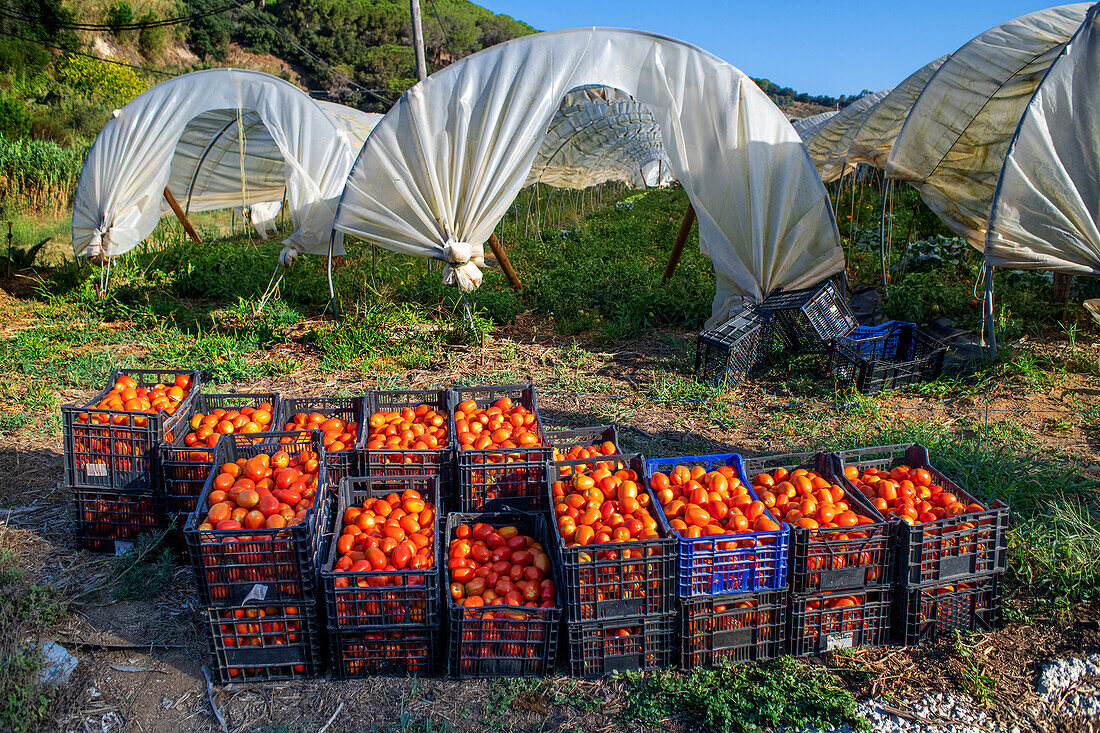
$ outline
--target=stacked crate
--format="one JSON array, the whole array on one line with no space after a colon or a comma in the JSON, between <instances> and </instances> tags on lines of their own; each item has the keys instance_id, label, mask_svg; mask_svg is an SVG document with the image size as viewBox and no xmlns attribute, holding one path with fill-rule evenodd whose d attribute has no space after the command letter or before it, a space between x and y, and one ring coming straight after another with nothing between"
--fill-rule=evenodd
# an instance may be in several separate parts
<instances>
[{"instance_id":1,"label":"stacked crate","mask_svg":"<svg viewBox=\"0 0 1100 733\"><path fill-rule=\"evenodd\" d=\"M450 558L452 541L470 539L472 548L482 541L492 548L505 550L502 536L498 535L501 543L493 543L488 535L484 540L477 539L478 523L485 524L496 530L508 527L516 528L517 534L531 538L543 548L550 563L550 577L556 590L553 596L544 595L521 602L495 602L490 605L469 605L456 601L457 593L448 592L446 596L447 663L449 676L457 678L520 677L540 677L551 673L555 666L563 604L560 592L562 584L558 565L549 551L550 539L544 512L501 511L472 514L451 512L447 517L445 535ZM462 591L462 585L456 582L452 585L452 573L457 571L447 570L448 591ZM473 531L468 538L458 536L460 526ZM541 591L549 594L549 587Z\"/></svg>"},{"instance_id":2,"label":"stacked crate","mask_svg":"<svg viewBox=\"0 0 1100 733\"><path fill-rule=\"evenodd\" d=\"M440 481L436 474L345 478L340 482L334 528L320 576L326 614L326 627L332 671L335 677L342 679L379 675L432 675L438 671L442 564L441 514L438 502ZM337 563L341 556L339 540L343 532L345 514L348 510L369 505L410 489L419 493L427 506L419 513L422 520L426 511L432 515L432 565L426 569L377 569L337 570Z\"/></svg>"},{"instance_id":3,"label":"stacked crate","mask_svg":"<svg viewBox=\"0 0 1100 733\"><path fill-rule=\"evenodd\" d=\"M360 437L363 432L364 408L365 398L358 397L316 397L288 398L282 400L273 427L277 431L293 431L299 429L295 424L295 417L300 415L308 418L311 414L316 413L326 418L338 418L349 424L354 426ZM328 481L333 488L344 478L359 475L360 464L356 445L358 440L332 451L326 446L326 460L328 468Z\"/></svg>"},{"instance_id":4,"label":"stacked crate","mask_svg":"<svg viewBox=\"0 0 1100 733\"><path fill-rule=\"evenodd\" d=\"M576 473L590 474L602 467L613 474L629 470L625 480L633 481L638 496L645 496L643 480L644 466L640 456L615 454L550 463L547 493L553 523L551 545L561 567L571 674L580 677L598 677L617 671L654 669L672 664L675 647L675 542L657 525L652 507L641 506L649 515L655 536L600 543L598 537L586 544L577 544L563 522L571 507L567 498ZM600 508L608 507L608 519L619 511L626 495L620 496L618 486L614 498L605 494ZM592 435L587 440L593 443L604 435ZM635 510L633 518L642 521Z\"/></svg>"},{"instance_id":5,"label":"stacked crate","mask_svg":"<svg viewBox=\"0 0 1100 733\"><path fill-rule=\"evenodd\" d=\"M189 428L188 422L202 379L197 371L131 369L112 372L109 387L83 406L63 406L64 483L74 496L77 534L79 545L94 552L121 553L129 549L141 534L164 530L168 525L160 474L158 449L162 441L172 442ZM189 391L173 414L118 411L93 407L110 394L117 379L122 376L132 377L138 386L148 388L159 384L172 385L180 376L190 381Z\"/></svg>"},{"instance_id":6,"label":"stacked crate","mask_svg":"<svg viewBox=\"0 0 1100 733\"><path fill-rule=\"evenodd\" d=\"M327 481L325 453L320 431L295 431L223 436L214 449L212 460L214 467L259 455L309 450L318 454L318 490L315 503L302 523L281 528L219 530L203 528L215 477L211 470L194 511L183 531L192 563L200 603L204 606L205 630L215 676L219 682L300 679L319 675L323 667L317 600L317 573L324 536L331 531L331 493L323 489Z\"/></svg>"},{"instance_id":7,"label":"stacked crate","mask_svg":"<svg viewBox=\"0 0 1100 733\"><path fill-rule=\"evenodd\" d=\"M455 480L457 504L460 510L467 513L489 511L505 508L526 511L544 511L547 464L551 453L538 416L537 402L533 385L508 385L504 386L457 388L451 391L449 433L454 444ZM479 408L485 409L504 398L510 399L514 404L522 405L535 415L534 427L540 441L537 446L513 449L481 448L460 444L455 426L455 412L464 401L473 400Z\"/></svg>"},{"instance_id":8,"label":"stacked crate","mask_svg":"<svg viewBox=\"0 0 1100 733\"><path fill-rule=\"evenodd\" d=\"M433 390L377 390L366 393L364 408L364 422L357 446L359 465L357 475L372 477L395 476L438 476L437 492L439 506L449 505L453 498L454 473L453 442L450 425L451 392L447 389ZM447 442L423 447L393 448L378 447L370 436L372 418L380 412L383 417L390 413L397 413L416 420L434 412L448 431Z\"/></svg>"},{"instance_id":9,"label":"stacked crate","mask_svg":"<svg viewBox=\"0 0 1100 733\"><path fill-rule=\"evenodd\" d=\"M854 468L861 476L868 467L887 472L897 466L927 470L934 485L939 485L966 505L978 505L987 508L933 521L911 523L898 520L893 523L896 543L892 637L898 644L913 645L929 642L950 631L992 630L999 621L1004 572L1007 564L1007 533L1010 515L1009 507L999 501L983 504L932 465L927 449L918 444L875 447L842 451L838 455L846 469ZM850 477L845 477L850 492L858 492Z\"/></svg>"},{"instance_id":10,"label":"stacked crate","mask_svg":"<svg viewBox=\"0 0 1100 733\"><path fill-rule=\"evenodd\" d=\"M213 456L216 444L210 446L209 441L200 441L187 444L187 437L193 430L191 423L176 435L174 441L160 443L160 472L166 512L170 520L181 530L188 518L196 509L200 495L213 466ZM269 430L277 429L274 424L279 408L279 395L274 393L234 393L230 394L199 394L195 397L192 415L207 415L220 408L228 412L239 411L243 408L270 408L272 420Z\"/></svg>"},{"instance_id":11,"label":"stacked crate","mask_svg":"<svg viewBox=\"0 0 1100 733\"><path fill-rule=\"evenodd\" d=\"M668 475L678 466L690 468L701 466L708 472L727 466L732 469L753 500L757 498L751 491L740 456L733 453L651 459L645 462L645 482L660 525L677 542L677 604L679 616L680 666L685 669L723 664L772 659L782 654L786 627L786 597L788 550L786 528L779 522L780 530L690 538L673 531L650 482L653 474L658 472Z\"/></svg>"},{"instance_id":12,"label":"stacked crate","mask_svg":"<svg viewBox=\"0 0 1100 733\"><path fill-rule=\"evenodd\" d=\"M842 487L845 495L836 501L844 501L853 512L872 521L848 529L836 527L805 527L790 522L790 539L788 615L788 654L803 656L847 648L882 646L888 642L892 578L892 526L859 491L844 487L839 460L830 453L797 453L745 459L745 468L752 481L760 474L772 474L778 468L789 472L802 468L816 472L831 485Z\"/></svg>"},{"instance_id":13,"label":"stacked crate","mask_svg":"<svg viewBox=\"0 0 1100 733\"><path fill-rule=\"evenodd\" d=\"M839 383L850 385L862 394L870 395L936 379L942 371L946 353L945 345L917 328L915 324L897 321L890 321L876 326L855 328L846 335L836 338L830 343L826 371L835 377Z\"/></svg>"},{"instance_id":14,"label":"stacked crate","mask_svg":"<svg viewBox=\"0 0 1100 733\"><path fill-rule=\"evenodd\" d=\"M769 355L770 313L750 305L734 317L714 329L700 332L698 336L694 371L696 378L708 384L728 389L734 388L748 375L765 366Z\"/></svg>"},{"instance_id":15,"label":"stacked crate","mask_svg":"<svg viewBox=\"0 0 1100 733\"><path fill-rule=\"evenodd\" d=\"M758 307L760 311L769 315L769 341L774 340L788 353L826 353L832 340L846 335L856 328L856 321L841 289L836 282L830 280L806 289L775 293L766 298Z\"/></svg>"}]
</instances>

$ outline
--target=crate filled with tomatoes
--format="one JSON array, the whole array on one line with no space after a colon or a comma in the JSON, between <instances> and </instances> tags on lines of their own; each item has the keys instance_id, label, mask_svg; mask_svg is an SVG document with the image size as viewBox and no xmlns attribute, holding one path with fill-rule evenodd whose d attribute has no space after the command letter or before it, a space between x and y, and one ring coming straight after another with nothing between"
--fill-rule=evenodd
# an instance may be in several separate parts
<instances>
[{"instance_id":1,"label":"crate filled with tomatoes","mask_svg":"<svg viewBox=\"0 0 1100 733\"><path fill-rule=\"evenodd\" d=\"M195 573L199 600L205 605L240 605L249 600L307 601L315 598L322 535L330 530L331 498L326 490L325 452L320 431L269 432L255 437L229 435L220 439L214 451L213 468L194 512L183 530Z\"/></svg>"},{"instance_id":2,"label":"crate filled with tomatoes","mask_svg":"<svg viewBox=\"0 0 1100 733\"><path fill-rule=\"evenodd\" d=\"M343 629L409 627L439 627L440 621L441 513L437 509L438 476L347 477L340 482L336 518L336 528L320 573L329 629Z\"/></svg>"},{"instance_id":3,"label":"crate filled with tomatoes","mask_svg":"<svg viewBox=\"0 0 1100 733\"><path fill-rule=\"evenodd\" d=\"M774 659L785 653L788 609L787 593L781 589L724 596L704 596L679 600L680 665L684 670L698 667L715 666L721 663L739 663Z\"/></svg>"},{"instance_id":4,"label":"crate filled with tomatoes","mask_svg":"<svg viewBox=\"0 0 1100 733\"><path fill-rule=\"evenodd\" d=\"M888 588L873 590L849 590L789 595L789 618L788 653L792 656L807 656L841 649L878 647L887 644L890 639L891 592Z\"/></svg>"},{"instance_id":5,"label":"crate filled with tomatoes","mask_svg":"<svg viewBox=\"0 0 1100 733\"><path fill-rule=\"evenodd\" d=\"M553 513L552 547L561 567L567 617L570 624L637 617L664 616L675 612L676 543L658 524L651 501L640 480L643 468L640 456L619 455L601 456L594 458L557 461L549 465L548 494Z\"/></svg>"},{"instance_id":6,"label":"crate filled with tomatoes","mask_svg":"<svg viewBox=\"0 0 1100 733\"><path fill-rule=\"evenodd\" d=\"M281 431L321 431L326 459L328 483L333 487L344 477L358 475L360 467L356 447L364 415L364 397L303 397L282 399L274 429Z\"/></svg>"},{"instance_id":7,"label":"crate filled with tomatoes","mask_svg":"<svg viewBox=\"0 0 1100 733\"><path fill-rule=\"evenodd\" d=\"M665 668L673 665L677 642L677 617L675 613L656 616L640 617L583 623L568 623L569 673L575 677L600 677L623 671L642 671Z\"/></svg>"},{"instance_id":8,"label":"crate filled with tomatoes","mask_svg":"<svg viewBox=\"0 0 1100 733\"><path fill-rule=\"evenodd\" d=\"M140 535L165 530L168 525L168 516L165 511L164 500L159 492L124 492L76 487L72 489L75 506L76 536L79 547L98 553L121 554L131 549Z\"/></svg>"},{"instance_id":9,"label":"crate filled with tomatoes","mask_svg":"<svg viewBox=\"0 0 1100 733\"><path fill-rule=\"evenodd\" d=\"M407 627L409 628L344 630L336 634L329 632L329 642L332 674L337 679L353 679L371 676L430 676L438 674L440 629L436 627Z\"/></svg>"},{"instance_id":10,"label":"crate filled with tomatoes","mask_svg":"<svg viewBox=\"0 0 1100 733\"><path fill-rule=\"evenodd\" d=\"M274 393L234 393L230 394L200 394L195 397L193 411L188 420L188 429L172 443L165 442L160 445L160 471L166 509L169 515L178 517L178 522L182 527L190 513L195 510L200 495L213 466L213 456L218 440L225 434L244 435L270 431L279 405L279 396Z\"/></svg>"},{"instance_id":11,"label":"crate filled with tomatoes","mask_svg":"<svg viewBox=\"0 0 1100 733\"><path fill-rule=\"evenodd\" d=\"M556 461L594 458L604 455L620 454L617 428L613 425L608 425L545 431L548 442L552 448L552 460Z\"/></svg>"},{"instance_id":12,"label":"crate filled with tomatoes","mask_svg":"<svg viewBox=\"0 0 1100 733\"><path fill-rule=\"evenodd\" d=\"M970 578L963 578L927 587L915 587L899 590L895 598L893 636L895 643L907 646L929 643L950 632L993 631L1000 620L1004 576L998 573Z\"/></svg>"},{"instance_id":13,"label":"crate filled with tomatoes","mask_svg":"<svg viewBox=\"0 0 1100 733\"><path fill-rule=\"evenodd\" d=\"M933 466L926 448L917 443L846 450L839 453L849 493L860 492L888 519L895 521L897 529L897 583L907 587L941 584L954 579L1004 572L1007 560L1007 533L1010 515L1008 506L996 500L986 506Z\"/></svg>"},{"instance_id":14,"label":"crate filled with tomatoes","mask_svg":"<svg viewBox=\"0 0 1100 733\"><path fill-rule=\"evenodd\" d=\"M365 423L358 445L361 466L357 475L370 476L436 475L439 479L439 504L449 497L453 480L453 453L449 430L450 391L446 389L432 390L378 390L368 392L365 399Z\"/></svg>"},{"instance_id":15,"label":"crate filled with tomatoes","mask_svg":"<svg viewBox=\"0 0 1100 733\"><path fill-rule=\"evenodd\" d=\"M791 592L796 594L834 590L888 587L893 583L893 522L887 521L861 492L846 490L840 460L832 453L796 453L744 459L745 471L751 478L753 490L763 503L790 527L789 573Z\"/></svg>"},{"instance_id":16,"label":"crate filled with tomatoes","mask_svg":"<svg viewBox=\"0 0 1100 733\"><path fill-rule=\"evenodd\" d=\"M448 516L445 531L447 542L447 655L449 676L461 678L542 676L554 669L558 644L558 631L562 615L562 601L559 597L560 578L548 548L549 539L545 518L541 513L511 511L479 514L453 513Z\"/></svg>"},{"instance_id":17,"label":"crate filled with tomatoes","mask_svg":"<svg viewBox=\"0 0 1100 733\"><path fill-rule=\"evenodd\" d=\"M114 491L159 491L158 449L161 442L172 443L186 431L191 410L200 386L200 373L196 371L132 369L112 372L109 387L83 406L65 406L61 408L64 451L64 483L70 487Z\"/></svg>"},{"instance_id":18,"label":"crate filled with tomatoes","mask_svg":"<svg viewBox=\"0 0 1100 733\"><path fill-rule=\"evenodd\" d=\"M459 508L464 512L489 511L504 507L523 510L545 510L545 487L547 463L552 454L539 420L534 387L530 385L457 388L452 391L451 400L450 432L455 442L455 474Z\"/></svg>"},{"instance_id":19,"label":"crate filled with tomatoes","mask_svg":"<svg viewBox=\"0 0 1100 733\"><path fill-rule=\"evenodd\" d=\"M787 586L788 530L761 501L748 482L740 456L730 453L709 455L651 459L645 461L645 482L661 529L676 539L678 556L677 583L679 598L781 589Z\"/></svg>"},{"instance_id":20,"label":"crate filled with tomatoes","mask_svg":"<svg viewBox=\"0 0 1100 733\"><path fill-rule=\"evenodd\" d=\"M211 656L214 676L219 683L272 681L312 678L320 675L324 666L315 603L271 604L264 602L252 602L242 606L204 609L204 626Z\"/></svg>"}]
</instances>

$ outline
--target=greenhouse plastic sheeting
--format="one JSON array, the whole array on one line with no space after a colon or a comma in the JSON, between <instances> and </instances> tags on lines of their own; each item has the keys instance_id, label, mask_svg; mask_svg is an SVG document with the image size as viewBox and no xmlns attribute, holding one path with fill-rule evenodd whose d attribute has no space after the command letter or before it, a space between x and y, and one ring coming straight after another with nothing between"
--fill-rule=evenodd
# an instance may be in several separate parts
<instances>
[{"instance_id":1,"label":"greenhouse plastic sheeting","mask_svg":"<svg viewBox=\"0 0 1100 733\"><path fill-rule=\"evenodd\" d=\"M919 190L924 200L941 219L978 249L984 248L987 225L996 188L1010 142L1027 105L1047 71L1084 19L1090 4L1084 3L1046 9L1012 20L983 33L953 53L933 75L906 120L886 165L888 176L907 180Z\"/></svg>"},{"instance_id":2,"label":"greenhouse plastic sheeting","mask_svg":"<svg viewBox=\"0 0 1100 733\"><path fill-rule=\"evenodd\" d=\"M163 211L163 191L167 185L183 206L189 197L191 211L281 201L283 188L295 230L285 242L284 252L327 252L335 208L354 157L347 132L303 91L273 76L254 71L215 69L182 75L156 85L117 111L92 144L78 183L73 212L73 248L77 256L107 257L119 255L133 248L153 231ZM203 155L220 157L224 165L198 165ZM238 169L236 175L226 175L235 159ZM190 183L197 169L201 182ZM240 186L242 161L244 186ZM239 155L243 139L245 155Z\"/></svg>"},{"instance_id":3,"label":"greenhouse plastic sheeting","mask_svg":"<svg viewBox=\"0 0 1100 733\"><path fill-rule=\"evenodd\" d=\"M1100 78L1100 5L1090 9L1086 20L1030 101L1008 153L994 202L985 252L988 263L1019 268L1054 270L1074 274L1100 274L1100 233L1096 224L1100 216L1100 109L1097 98L1097 83Z\"/></svg>"},{"instance_id":4,"label":"greenhouse plastic sheeting","mask_svg":"<svg viewBox=\"0 0 1100 733\"><path fill-rule=\"evenodd\" d=\"M883 169L905 121L915 102L932 76L950 55L945 55L914 72L881 100L865 118L849 147L847 158L849 166L864 163Z\"/></svg>"},{"instance_id":5,"label":"greenhouse plastic sheeting","mask_svg":"<svg viewBox=\"0 0 1100 733\"><path fill-rule=\"evenodd\" d=\"M806 143L806 147L812 160L819 171L823 181L830 182L840 177L848 167L847 158L851 142L867 117L881 100L891 91L888 89L861 97L842 109L817 129Z\"/></svg>"},{"instance_id":6,"label":"greenhouse plastic sheeting","mask_svg":"<svg viewBox=\"0 0 1100 733\"><path fill-rule=\"evenodd\" d=\"M352 169L336 216L336 229L398 252L444 260L444 281L468 291L480 285L483 246L525 182L561 100L571 90L589 83L618 88L649 108L657 122L673 174L683 186L698 216L701 252L714 263L717 285L711 319L722 319L743 295L758 300L776 289L809 286L843 269L843 253L825 189L792 126L762 91L743 73L709 53L672 39L634 31L607 29L581 29L537 34L502 43L454 63L411 88L376 126Z\"/></svg>"},{"instance_id":7,"label":"greenhouse plastic sheeting","mask_svg":"<svg viewBox=\"0 0 1100 733\"><path fill-rule=\"evenodd\" d=\"M383 115L378 113L365 112L355 108L332 102L321 100L316 100L317 104L339 125L343 128L348 136L354 157L358 153L371 131Z\"/></svg>"},{"instance_id":8,"label":"greenhouse plastic sheeting","mask_svg":"<svg viewBox=\"0 0 1100 733\"><path fill-rule=\"evenodd\" d=\"M820 127L837 114L838 110L832 110L807 117L798 119L793 121L792 125L796 132L804 142L810 139Z\"/></svg>"},{"instance_id":9,"label":"greenhouse plastic sheeting","mask_svg":"<svg viewBox=\"0 0 1100 733\"><path fill-rule=\"evenodd\" d=\"M589 85L567 92L554 116L528 177L527 184L544 183L560 188L579 189L613 180L623 181L635 189L669 184L674 180L668 159L664 152L659 125L648 108L620 90L602 86Z\"/></svg>"}]
</instances>

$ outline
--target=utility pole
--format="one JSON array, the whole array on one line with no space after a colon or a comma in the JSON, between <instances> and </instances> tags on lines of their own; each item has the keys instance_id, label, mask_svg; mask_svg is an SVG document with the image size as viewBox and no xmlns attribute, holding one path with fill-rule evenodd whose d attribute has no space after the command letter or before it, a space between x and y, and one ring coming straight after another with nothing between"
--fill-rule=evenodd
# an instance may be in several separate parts
<instances>
[{"instance_id":1,"label":"utility pole","mask_svg":"<svg viewBox=\"0 0 1100 733\"><path fill-rule=\"evenodd\" d=\"M419 0L410 0L410 5L412 24L412 40L415 52L415 60L417 76L418 80L422 80L427 77L424 45Z\"/></svg>"}]
</instances>

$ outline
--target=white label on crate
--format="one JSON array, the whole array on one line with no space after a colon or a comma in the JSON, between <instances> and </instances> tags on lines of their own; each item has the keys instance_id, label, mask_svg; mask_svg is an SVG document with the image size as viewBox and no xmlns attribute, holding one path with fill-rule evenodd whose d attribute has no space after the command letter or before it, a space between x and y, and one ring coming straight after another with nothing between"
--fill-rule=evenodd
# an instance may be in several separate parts
<instances>
[{"instance_id":1,"label":"white label on crate","mask_svg":"<svg viewBox=\"0 0 1100 733\"><path fill-rule=\"evenodd\" d=\"M103 463L89 463L86 467L86 477L107 477L108 473L107 468L107 464Z\"/></svg>"},{"instance_id":2,"label":"white label on crate","mask_svg":"<svg viewBox=\"0 0 1100 733\"><path fill-rule=\"evenodd\" d=\"M115 555L124 555L133 549L134 543L130 541L115 540L114 546L115 548Z\"/></svg>"},{"instance_id":3,"label":"white label on crate","mask_svg":"<svg viewBox=\"0 0 1100 733\"><path fill-rule=\"evenodd\" d=\"M257 600L261 601L265 600L268 589L268 585L259 584L255 584L243 600L242 604L253 600Z\"/></svg>"},{"instance_id":4,"label":"white label on crate","mask_svg":"<svg viewBox=\"0 0 1100 733\"><path fill-rule=\"evenodd\" d=\"M850 631L845 633L829 634L825 636L825 647L824 651L832 651L838 649L852 648L854 639L854 632Z\"/></svg>"}]
</instances>

